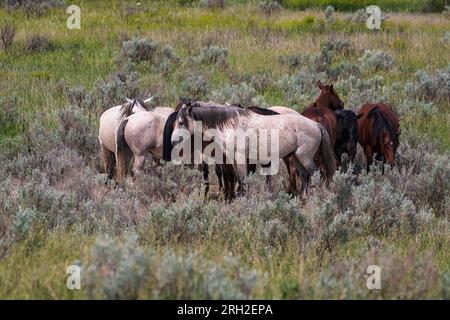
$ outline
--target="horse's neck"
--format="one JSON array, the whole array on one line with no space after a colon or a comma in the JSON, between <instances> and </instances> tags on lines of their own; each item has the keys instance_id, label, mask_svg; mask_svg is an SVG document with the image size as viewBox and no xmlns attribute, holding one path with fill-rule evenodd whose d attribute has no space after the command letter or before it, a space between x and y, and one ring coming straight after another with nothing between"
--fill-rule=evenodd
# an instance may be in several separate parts
<instances>
[{"instance_id":1,"label":"horse's neck","mask_svg":"<svg viewBox=\"0 0 450 320\"><path fill-rule=\"evenodd\" d=\"M317 101L314 102L309 105L308 104L307 110L309 108L318 107Z\"/></svg>"}]
</instances>

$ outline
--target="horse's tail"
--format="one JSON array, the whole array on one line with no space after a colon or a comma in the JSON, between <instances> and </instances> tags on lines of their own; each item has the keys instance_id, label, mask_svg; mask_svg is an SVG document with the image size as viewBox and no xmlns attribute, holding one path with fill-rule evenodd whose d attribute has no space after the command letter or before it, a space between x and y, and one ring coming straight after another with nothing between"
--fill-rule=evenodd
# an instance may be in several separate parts
<instances>
[{"instance_id":1,"label":"horse's tail","mask_svg":"<svg viewBox=\"0 0 450 320\"><path fill-rule=\"evenodd\" d=\"M335 171L335 158L333 148L330 137L327 131L324 126L318 123L318 126L321 132L321 141L319 149L319 154L320 158L325 170L325 174L327 181L330 181Z\"/></svg>"},{"instance_id":2,"label":"horse's tail","mask_svg":"<svg viewBox=\"0 0 450 320\"><path fill-rule=\"evenodd\" d=\"M123 119L119 125L116 135L116 154L117 176L117 181L122 181L125 177L126 173L128 156L131 152L127 143L125 139L124 132L126 126L129 119Z\"/></svg>"},{"instance_id":3,"label":"horse's tail","mask_svg":"<svg viewBox=\"0 0 450 320\"><path fill-rule=\"evenodd\" d=\"M169 116L166 121L163 132L163 160L168 161L172 160L171 159L171 155L173 148L173 146L171 142L171 136L174 129L174 123L176 119L177 115L177 111L169 115Z\"/></svg>"}]
</instances>

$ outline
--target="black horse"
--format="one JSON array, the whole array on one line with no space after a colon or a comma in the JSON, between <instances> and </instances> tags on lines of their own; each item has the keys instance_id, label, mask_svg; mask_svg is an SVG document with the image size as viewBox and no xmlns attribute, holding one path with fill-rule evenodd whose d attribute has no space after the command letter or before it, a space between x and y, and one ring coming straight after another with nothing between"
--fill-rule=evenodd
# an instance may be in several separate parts
<instances>
[{"instance_id":1,"label":"black horse","mask_svg":"<svg viewBox=\"0 0 450 320\"><path fill-rule=\"evenodd\" d=\"M357 115L353 111L349 110L335 110L336 115L337 125L336 131L335 153L337 161L337 165L340 166L341 162L341 158L344 153L347 153L349 160L353 162L355 157L358 140L358 130Z\"/></svg>"}]
</instances>

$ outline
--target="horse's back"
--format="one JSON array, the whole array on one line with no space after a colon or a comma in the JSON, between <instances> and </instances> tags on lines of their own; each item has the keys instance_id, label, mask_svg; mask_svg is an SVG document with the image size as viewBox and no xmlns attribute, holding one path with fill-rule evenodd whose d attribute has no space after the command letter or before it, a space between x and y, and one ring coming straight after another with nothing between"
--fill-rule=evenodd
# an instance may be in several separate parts
<instances>
[{"instance_id":1,"label":"horse's back","mask_svg":"<svg viewBox=\"0 0 450 320\"><path fill-rule=\"evenodd\" d=\"M282 106L273 106L269 108L268 109L276 112L282 114L299 114L298 112L291 108L286 107Z\"/></svg>"},{"instance_id":2,"label":"horse's back","mask_svg":"<svg viewBox=\"0 0 450 320\"><path fill-rule=\"evenodd\" d=\"M98 136L100 143L112 152L115 152L115 137L116 131L120 123L120 118L119 120L121 106L115 106L104 111L100 117L99 124L99 132Z\"/></svg>"},{"instance_id":3,"label":"horse's back","mask_svg":"<svg viewBox=\"0 0 450 320\"><path fill-rule=\"evenodd\" d=\"M358 112L358 131L363 132L368 129L370 115L373 110L379 110L385 118L389 121L390 125L392 125L394 130L399 134L399 122L398 118L391 108L387 105L383 103L367 103L362 106Z\"/></svg>"},{"instance_id":4,"label":"horse's back","mask_svg":"<svg viewBox=\"0 0 450 320\"><path fill-rule=\"evenodd\" d=\"M163 115L167 117L174 112L174 109L169 107L156 107L150 111L158 114Z\"/></svg>"},{"instance_id":5,"label":"horse's back","mask_svg":"<svg viewBox=\"0 0 450 320\"><path fill-rule=\"evenodd\" d=\"M337 126L336 115L331 109L313 106L306 109L300 114L324 126L328 132L332 141L333 146L336 140L336 130Z\"/></svg>"}]
</instances>

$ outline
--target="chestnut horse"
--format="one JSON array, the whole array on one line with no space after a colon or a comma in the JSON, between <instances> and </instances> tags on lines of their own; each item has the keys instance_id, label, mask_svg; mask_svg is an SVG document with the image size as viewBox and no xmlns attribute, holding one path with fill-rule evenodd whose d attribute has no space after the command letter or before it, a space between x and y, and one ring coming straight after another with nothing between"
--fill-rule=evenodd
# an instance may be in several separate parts
<instances>
[{"instance_id":1,"label":"chestnut horse","mask_svg":"<svg viewBox=\"0 0 450 320\"><path fill-rule=\"evenodd\" d=\"M317 81L317 85L320 90L320 93L315 102L309 105L308 108L313 107L317 107L328 108L334 111L339 110L344 108L344 104L343 102L336 93L333 85L323 85L320 81Z\"/></svg>"},{"instance_id":2,"label":"chestnut horse","mask_svg":"<svg viewBox=\"0 0 450 320\"><path fill-rule=\"evenodd\" d=\"M302 113L302 115L315 121L322 124L329 134L329 135L334 148L337 136L337 121L336 114L332 111L339 110L343 110L344 104L335 91L333 85L324 85L319 81L317 81L317 85L320 90L319 96L316 98L315 102L311 103ZM298 174L294 164L289 158L283 159L288 168L290 179L288 187L288 193L295 194L297 187ZM268 109L284 114L297 114L297 112L293 109L280 106L275 106ZM316 154L314 161L319 164L320 160Z\"/></svg>"},{"instance_id":3,"label":"chestnut horse","mask_svg":"<svg viewBox=\"0 0 450 320\"><path fill-rule=\"evenodd\" d=\"M363 147L367 166L367 171L369 171L373 160L373 154L377 154L376 158L382 160L384 165L387 161L392 167L395 163L395 152L399 145L399 139L400 131L399 120L390 107L382 103L365 103L360 109L358 113L358 140L361 146Z\"/></svg>"}]
</instances>

